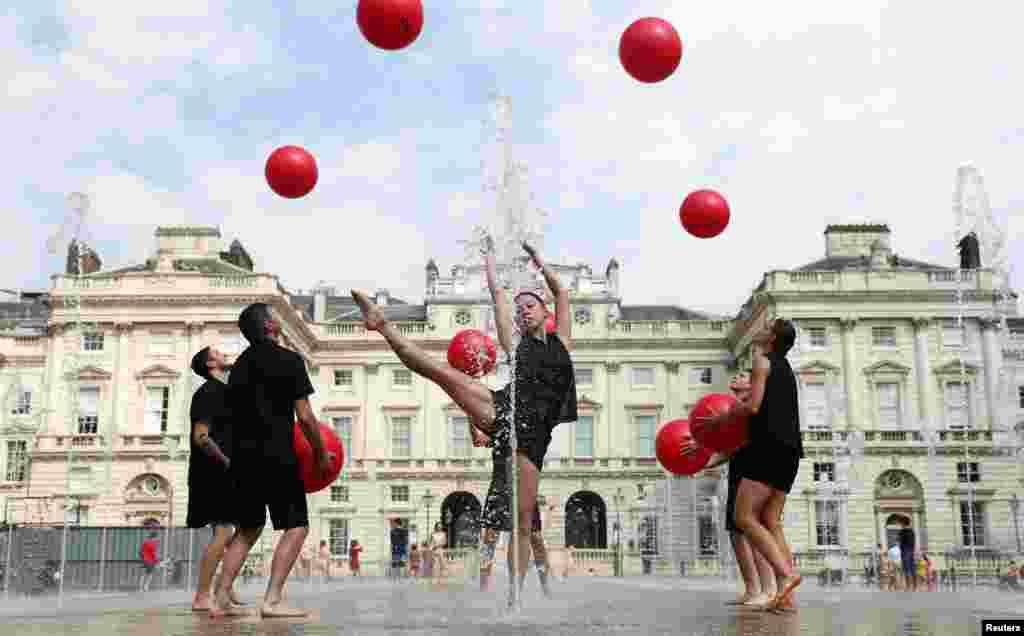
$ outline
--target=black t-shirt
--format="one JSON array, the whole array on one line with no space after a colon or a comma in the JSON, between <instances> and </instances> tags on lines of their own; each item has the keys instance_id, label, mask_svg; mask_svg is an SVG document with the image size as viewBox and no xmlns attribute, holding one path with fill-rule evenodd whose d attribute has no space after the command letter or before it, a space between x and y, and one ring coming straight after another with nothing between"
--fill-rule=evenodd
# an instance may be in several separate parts
<instances>
[{"instance_id":1,"label":"black t-shirt","mask_svg":"<svg viewBox=\"0 0 1024 636\"><path fill-rule=\"evenodd\" d=\"M408 531L404 528L392 528L390 534L392 554L395 556L403 555L405 554L408 541Z\"/></svg>"},{"instance_id":2,"label":"black t-shirt","mask_svg":"<svg viewBox=\"0 0 1024 636\"><path fill-rule=\"evenodd\" d=\"M230 402L233 412L233 446L232 465L242 470L263 470L275 467L294 467L297 462L293 445L293 434L295 422L295 402L315 392L301 356L272 342L263 342L251 346L242 353L236 361L229 378Z\"/></svg>"},{"instance_id":3,"label":"black t-shirt","mask_svg":"<svg viewBox=\"0 0 1024 636\"><path fill-rule=\"evenodd\" d=\"M899 531L899 541L901 552L904 554L912 554L915 547L915 532L910 528L904 528Z\"/></svg>"},{"instance_id":4,"label":"black t-shirt","mask_svg":"<svg viewBox=\"0 0 1024 636\"><path fill-rule=\"evenodd\" d=\"M190 416L193 435L197 421L207 423L210 436L226 456L230 458L232 441L231 430L232 426L231 413L228 407L228 386L218 380L213 379L205 382L193 395L190 408ZM223 476L226 468L216 459L208 455L195 444L194 437L190 435L191 451L188 470L188 485L201 484L208 480Z\"/></svg>"},{"instance_id":5,"label":"black t-shirt","mask_svg":"<svg viewBox=\"0 0 1024 636\"><path fill-rule=\"evenodd\" d=\"M516 367L515 388L517 435L550 439L553 429L560 423L571 422L577 419L577 397L573 364L568 351L557 334L547 334L545 341L532 337L523 337L516 351Z\"/></svg>"},{"instance_id":6,"label":"black t-shirt","mask_svg":"<svg viewBox=\"0 0 1024 636\"><path fill-rule=\"evenodd\" d=\"M750 419L750 440L757 444L784 445L797 451L802 459L804 454L800 429L798 390L795 375L787 357L769 352L766 356L770 363L770 370L766 383L764 397L758 414Z\"/></svg>"}]
</instances>

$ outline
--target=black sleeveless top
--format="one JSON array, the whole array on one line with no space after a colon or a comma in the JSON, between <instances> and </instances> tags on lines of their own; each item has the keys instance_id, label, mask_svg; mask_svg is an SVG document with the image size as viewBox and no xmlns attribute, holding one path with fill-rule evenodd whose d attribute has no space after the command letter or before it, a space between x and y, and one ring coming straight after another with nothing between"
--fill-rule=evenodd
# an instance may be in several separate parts
<instances>
[{"instance_id":1,"label":"black sleeveless top","mask_svg":"<svg viewBox=\"0 0 1024 636\"><path fill-rule=\"evenodd\" d=\"M759 413L751 418L750 427L751 443L759 445L784 445L798 452L801 458L804 456L800 429L798 391L796 378L788 359L773 352L764 355L770 361L770 370L766 383L764 396Z\"/></svg>"},{"instance_id":2,"label":"black sleeveless top","mask_svg":"<svg viewBox=\"0 0 1024 636\"><path fill-rule=\"evenodd\" d=\"M552 431L558 424L575 421L577 417L577 397L573 365L569 353L557 334L548 334L545 341L532 337L522 337L516 351L515 393L517 434L529 438L549 439ZM510 387L506 387L501 390L506 393Z\"/></svg>"}]
</instances>

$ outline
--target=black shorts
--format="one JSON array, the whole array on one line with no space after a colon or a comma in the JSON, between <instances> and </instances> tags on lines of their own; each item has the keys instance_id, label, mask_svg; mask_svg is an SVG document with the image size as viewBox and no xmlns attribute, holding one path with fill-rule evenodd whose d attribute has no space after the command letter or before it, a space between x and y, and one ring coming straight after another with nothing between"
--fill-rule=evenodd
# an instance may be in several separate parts
<instances>
[{"instance_id":1,"label":"black shorts","mask_svg":"<svg viewBox=\"0 0 1024 636\"><path fill-rule=\"evenodd\" d=\"M783 444L757 443L745 447L748 452L743 459L742 477L746 479L764 484L772 488L786 493L790 492L798 474L800 462L800 454L797 449Z\"/></svg>"},{"instance_id":2,"label":"black shorts","mask_svg":"<svg viewBox=\"0 0 1024 636\"><path fill-rule=\"evenodd\" d=\"M524 454L539 471L543 470L544 459L551 441L550 432L543 423L532 423L527 426L521 420L517 432L517 450L520 454ZM511 450L511 400L508 386L496 391L492 391L495 410L495 427L491 435L493 439L495 457L500 455L507 457Z\"/></svg>"},{"instance_id":3,"label":"black shorts","mask_svg":"<svg viewBox=\"0 0 1024 636\"><path fill-rule=\"evenodd\" d=\"M230 488L215 489L207 488L201 485L189 486L189 492L186 527L191 528L199 528L237 525L232 512L233 507L232 503L235 499Z\"/></svg>"},{"instance_id":4,"label":"black shorts","mask_svg":"<svg viewBox=\"0 0 1024 636\"><path fill-rule=\"evenodd\" d=\"M916 577L916 561L914 553L912 549L904 550L901 545L901 559L902 569L905 576L912 579L912 578Z\"/></svg>"},{"instance_id":5,"label":"black shorts","mask_svg":"<svg viewBox=\"0 0 1024 636\"><path fill-rule=\"evenodd\" d=\"M235 503L232 509L232 515L240 528L263 528L266 523L268 507L273 530L288 530L294 528L309 526L309 519L307 499L303 483L299 477L297 469L292 466L282 466L260 471L254 470L235 469L233 464L232 475Z\"/></svg>"},{"instance_id":6,"label":"black shorts","mask_svg":"<svg viewBox=\"0 0 1024 636\"><path fill-rule=\"evenodd\" d=\"M511 503L511 485L508 475L509 462L508 455L493 457L493 463L492 478L484 504L480 520L482 528L500 531L512 532ZM539 532L542 528L539 507L535 507L531 522L531 532Z\"/></svg>"},{"instance_id":7,"label":"black shorts","mask_svg":"<svg viewBox=\"0 0 1024 636\"><path fill-rule=\"evenodd\" d=\"M725 510L725 520L724 524L727 532L740 532L735 523L735 511L736 499L739 483L743 476L744 464L746 457L748 446L745 446L737 451L732 457L728 463L728 489L727 500Z\"/></svg>"}]
</instances>

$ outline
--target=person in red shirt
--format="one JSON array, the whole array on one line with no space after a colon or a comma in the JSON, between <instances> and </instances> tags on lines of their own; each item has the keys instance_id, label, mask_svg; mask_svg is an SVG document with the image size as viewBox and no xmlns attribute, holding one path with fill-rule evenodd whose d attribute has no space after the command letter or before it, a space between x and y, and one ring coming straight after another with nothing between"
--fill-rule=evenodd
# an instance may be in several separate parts
<instances>
[{"instance_id":1,"label":"person in red shirt","mask_svg":"<svg viewBox=\"0 0 1024 636\"><path fill-rule=\"evenodd\" d=\"M357 540L352 540L350 546L350 569L352 573L352 576L357 577L361 576L360 571L360 567L359 554L363 549Z\"/></svg>"},{"instance_id":2,"label":"person in red shirt","mask_svg":"<svg viewBox=\"0 0 1024 636\"><path fill-rule=\"evenodd\" d=\"M158 553L159 547L159 542L156 531L150 531L147 538L142 544L140 548L140 559L142 560L144 571L141 583L141 591L148 591L154 574L159 563Z\"/></svg>"}]
</instances>

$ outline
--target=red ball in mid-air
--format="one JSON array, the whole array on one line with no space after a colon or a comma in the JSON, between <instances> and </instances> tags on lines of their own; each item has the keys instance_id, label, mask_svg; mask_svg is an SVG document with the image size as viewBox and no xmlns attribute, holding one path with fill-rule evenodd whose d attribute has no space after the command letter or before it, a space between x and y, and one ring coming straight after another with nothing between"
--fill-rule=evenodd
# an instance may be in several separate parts
<instances>
[{"instance_id":1,"label":"red ball in mid-air","mask_svg":"<svg viewBox=\"0 0 1024 636\"><path fill-rule=\"evenodd\" d=\"M472 377L479 377L489 374L495 367L497 356L495 342L489 337L476 329L467 329L457 333L450 343L447 354L448 363L454 368Z\"/></svg>"},{"instance_id":2,"label":"red ball in mid-air","mask_svg":"<svg viewBox=\"0 0 1024 636\"><path fill-rule=\"evenodd\" d=\"M422 29L423 23L423 9L421 0L359 0L357 11L357 22L360 30L366 39L376 47L387 50L398 50L406 47L416 40Z\"/></svg>"},{"instance_id":3,"label":"red ball in mid-air","mask_svg":"<svg viewBox=\"0 0 1024 636\"><path fill-rule=\"evenodd\" d=\"M693 191L684 200L679 211L680 220L685 230L695 237L705 239L717 236L723 232L730 220L730 211L728 203L724 197L716 191L708 189Z\"/></svg>"},{"instance_id":4,"label":"red ball in mid-air","mask_svg":"<svg viewBox=\"0 0 1024 636\"><path fill-rule=\"evenodd\" d=\"M303 148L295 146L282 146L274 151L268 159L265 168L265 177L271 189L280 196L287 198L300 198L312 191L318 181L318 170L316 162L313 156Z\"/></svg>"},{"instance_id":5,"label":"red ball in mid-air","mask_svg":"<svg viewBox=\"0 0 1024 636\"><path fill-rule=\"evenodd\" d=\"M619 50L620 61L627 73L640 82L649 83L659 82L671 76L680 64L682 53L682 43L678 33L671 23L659 18L647 17L634 21L623 33L620 39Z\"/></svg>"},{"instance_id":6,"label":"red ball in mid-air","mask_svg":"<svg viewBox=\"0 0 1024 636\"><path fill-rule=\"evenodd\" d=\"M682 455L681 450L684 442L693 439L691 428L687 420L679 419L666 423L658 432L656 436L656 455L659 462L666 470L675 475L693 475L703 469L707 464L712 454L711 450L699 445L692 454Z\"/></svg>"},{"instance_id":7,"label":"red ball in mid-air","mask_svg":"<svg viewBox=\"0 0 1024 636\"><path fill-rule=\"evenodd\" d=\"M303 481L305 492L310 493L319 492L331 484L337 477L344 463L344 450L340 439L333 428L321 422L318 428L322 443L329 456L329 469L326 475L321 478L315 474L312 447L306 438L299 424L295 423L293 431L293 445L298 462L300 477Z\"/></svg>"},{"instance_id":8,"label":"red ball in mid-air","mask_svg":"<svg viewBox=\"0 0 1024 636\"><path fill-rule=\"evenodd\" d=\"M700 399L691 411L690 418L693 435L698 442L712 451L717 452L731 452L745 445L748 440L748 418L732 418L713 430L708 430L706 425L700 418L729 412L738 405L735 396L724 394L709 394Z\"/></svg>"},{"instance_id":9,"label":"red ball in mid-air","mask_svg":"<svg viewBox=\"0 0 1024 636\"><path fill-rule=\"evenodd\" d=\"M557 322L554 313L549 312L545 320L544 326L547 334L552 334L556 332L557 328Z\"/></svg>"}]
</instances>

